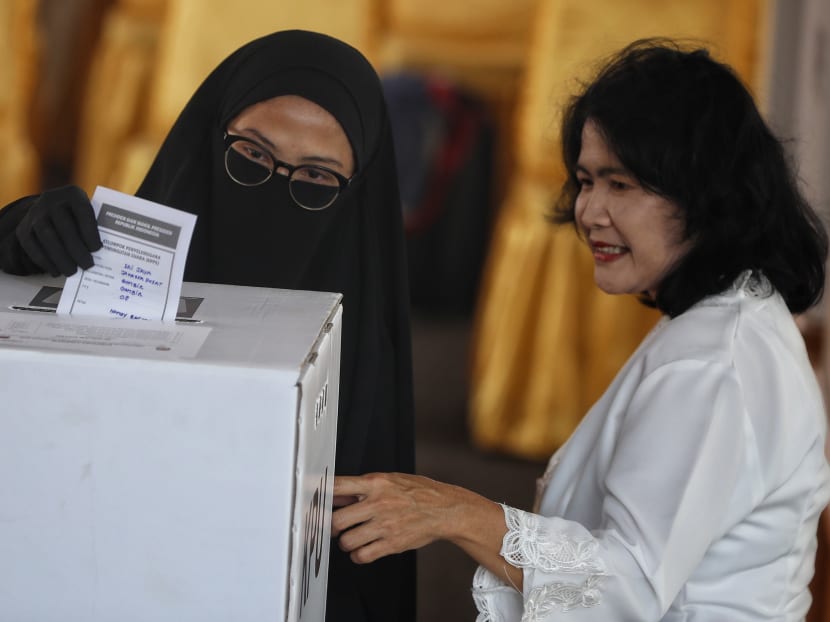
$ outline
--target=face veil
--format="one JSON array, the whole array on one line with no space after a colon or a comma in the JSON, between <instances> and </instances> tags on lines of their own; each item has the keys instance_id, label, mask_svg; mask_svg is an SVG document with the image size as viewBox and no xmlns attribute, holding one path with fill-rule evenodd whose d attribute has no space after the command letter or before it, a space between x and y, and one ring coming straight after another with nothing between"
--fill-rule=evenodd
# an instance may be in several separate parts
<instances>
[{"instance_id":1,"label":"face veil","mask_svg":"<svg viewBox=\"0 0 830 622\"><path fill-rule=\"evenodd\" d=\"M343 294L343 321L336 471L339 475L379 471L414 472L414 446L409 302L401 211L391 134L382 89L377 74L360 52L343 42L321 34L295 30L274 33L246 44L220 63L193 94L165 140L136 195L195 214L198 218L185 272L187 281L338 292ZM245 187L233 182L225 172L223 134L228 122L248 106L281 95L300 95L325 109L340 123L351 145L355 161L355 176L331 207L316 213L301 209L291 200L285 179L273 179L261 186ZM414 555L406 554L363 567L352 564L334 544L331 553L328 611L342 619L414 620Z\"/></svg>"}]
</instances>

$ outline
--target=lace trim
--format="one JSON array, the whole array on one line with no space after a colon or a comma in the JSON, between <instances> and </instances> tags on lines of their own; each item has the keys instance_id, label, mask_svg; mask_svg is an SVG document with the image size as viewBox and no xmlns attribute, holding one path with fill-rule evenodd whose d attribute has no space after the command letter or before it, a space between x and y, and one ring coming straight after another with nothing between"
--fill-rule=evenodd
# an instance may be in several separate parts
<instances>
[{"instance_id":1,"label":"lace trim","mask_svg":"<svg viewBox=\"0 0 830 622\"><path fill-rule=\"evenodd\" d=\"M499 622L504 618L497 614L497 609L494 601L499 593L508 592L519 596L512 587L511 589L495 575L482 566L478 566L473 578L472 596L478 613L475 622Z\"/></svg>"},{"instance_id":2,"label":"lace trim","mask_svg":"<svg viewBox=\"0 0 830 622\"><path fill-rule=\"evenodd\" d=\"M766 297L772 294L774 290L771 283L762 273L751 270L746 270L737 277L732 289L757 297Z\"/></svg>"},{"instance_id":3,"label":"lace trim","mask_svg":"<svg viewBox=\"0 0 830 622\"><path fill-rule=\"evenodd\" d=\"M590 575L581 585L562 583L554 583L542 585L533 589L526 601L522 622L537 622L553 611L560 611L565 612L578 607L588 608L598 605L602 599L599 589L602 579L601 575Z\"/></svg>"},{"instance_id":4,"label":"lace trim","mask_svg":"<svg viewBox=\"0 0 830 622\"><path fill-rule=\"evenodd\" d=\"M766 298L776 293L771 283L761 272L750 270L744 270L735 280L731 286L724 290L721 295L738 293L757 298ZM724 300L718 294L704 299L698 303L704 306L726 306L730 304L729 302Z\"/></svg>"},{"instance_id":5,"label":"lace trim","mask_svg":"<svg viewBox=\"0 0 830 622\"><path fill-rule=\"evenodd\" d=\"M559 572L604 575L606 570L602 560L597 556L598 542L590 536L580 539L575 539L559 532L551 532L544 523L540 523L538 515L525 512L503 505L508 532L504 537L501 554L510 564L518 568L537 568L549 573Z\"/></svg>"},{"instance_id":6,"label":"lace trim","mask_svg":"<svg viewBox=\"0 0 830 622\"><path fill-rule=\"evenodd\" d=\"M472 594L475 605L479 613L476 618L476 622L491 622L495 619L494 614L490 606L489 591L498 584L496 577L480 565L474 574Z\"/></svg>"}]
</instances>

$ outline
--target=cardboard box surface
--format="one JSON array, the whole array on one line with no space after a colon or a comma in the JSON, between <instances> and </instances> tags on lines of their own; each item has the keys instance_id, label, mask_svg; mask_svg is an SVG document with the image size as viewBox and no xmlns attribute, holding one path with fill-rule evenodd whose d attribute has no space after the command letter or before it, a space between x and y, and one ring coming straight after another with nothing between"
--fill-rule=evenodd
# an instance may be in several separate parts
<instances>
[{"instance_id":1,"label":"cardboard box surface","mask_svg":"<svg viewBox=\"0 0 830 622\"><path fill-rule=\"evenodd\" d=\"M176 323L60 318L49 312L48 287L61 287L58 279L0 276L0 620L72 621L205 621L322 620L324 616L339 381L341 307L339 294L184 283L181 308L189 316Z\"/></svg>"}]
</instances>

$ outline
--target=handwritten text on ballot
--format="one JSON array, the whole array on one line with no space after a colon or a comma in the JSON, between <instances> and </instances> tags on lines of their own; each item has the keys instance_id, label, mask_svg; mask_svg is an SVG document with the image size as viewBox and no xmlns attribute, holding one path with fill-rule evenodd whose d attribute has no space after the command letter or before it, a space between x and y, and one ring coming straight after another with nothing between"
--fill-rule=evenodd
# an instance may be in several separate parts
<instances>
[{"instance_id":1,"label":"handwritten text on ballot","mask_svg":"<svg viewBox=\"0 0 830 622\"><path fill-rule=\"evenodd\" d=\"M73 315L89 315L131 319L174 320L177 311L185 262L195 221L194 215L98 186L91 200L96 216L103 247L93 254L94 266L88 270L80 270L66 280L57 312Z\"/></svg>"}]
</instances>

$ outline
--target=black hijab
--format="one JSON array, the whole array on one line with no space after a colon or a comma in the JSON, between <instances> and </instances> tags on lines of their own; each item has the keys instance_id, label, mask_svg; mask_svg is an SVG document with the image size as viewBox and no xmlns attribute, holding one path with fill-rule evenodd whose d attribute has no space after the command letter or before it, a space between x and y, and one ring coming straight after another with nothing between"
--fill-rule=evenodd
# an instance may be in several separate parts
<instances>
[{"instance_id":1,"label":"black hijab","mask_svg":"<svg viewBox=\"0 0 830 622\"><path fill-rule=\"evenodd\" d=\"M166 139L136 195L198 215L185 273L187 281L339 292L343 294L343 322L336 472L343 475L379 471L414 472L414 446L409 305L402 220L393 147L385 102L377 74L360 52L343 42L321 34L295 30L274 33L248 43L226 58L202 83L184 109ZM298 95L315 102L335 117L349 138L355 160L355 177L330 208L317 212L305 211L292 202L283 178L277 177L258 187L244 187L230 180L224 169L223 133L230 121L249 105L281 95ZM354 565L333 543L329 579L328 620L414 620L414 557L411 553L363 566Z\"/></svg>"}]
</instances>

